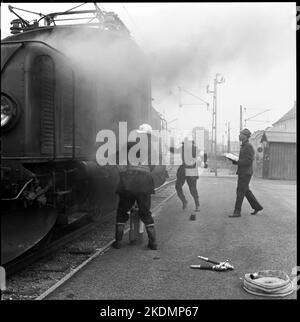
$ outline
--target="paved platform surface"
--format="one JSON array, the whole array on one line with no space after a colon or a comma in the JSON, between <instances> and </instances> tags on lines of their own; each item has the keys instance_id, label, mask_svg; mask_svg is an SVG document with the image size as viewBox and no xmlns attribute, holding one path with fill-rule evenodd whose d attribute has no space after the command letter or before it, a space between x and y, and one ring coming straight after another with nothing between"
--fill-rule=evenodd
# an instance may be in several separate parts
<instances>
[{"instance_id":1,"label":"paved platform surface","mask_svg":"<svg viewBox=\"0 0 300 322\"><path fill-rule=\"evenodd\" d=\"M247 201L243 203L242 218L227 218L232 212L235 200L237 176L213 177L200 176L198 183L201 207L201 212L197 214L196 222L188 220L194 207L186 185L184 190L189 202L188 210L182 211L181 204L176 196L168 201L155 218L159 249L155 251L146 249L147 238L145 234L143 245L129 245L127 234L120 250L110 249L104 254L96 258L63 285L47 297L46 300L61 299L200 299L265 299L245 292L242 287L242 280L245 273L268 269L280 269L291 275L292 268L296 265L296 183L289 181L274 181L253 178L249 187L264 207L263 211L255 216L250 215L251 209ZM235 267L235 271L219 272L190 269L190 264L205 264L197 256L199 255L218 260L228 259ZM296 293L284 298L291 299L296 298Z\"/></svg>"}]
</instances>

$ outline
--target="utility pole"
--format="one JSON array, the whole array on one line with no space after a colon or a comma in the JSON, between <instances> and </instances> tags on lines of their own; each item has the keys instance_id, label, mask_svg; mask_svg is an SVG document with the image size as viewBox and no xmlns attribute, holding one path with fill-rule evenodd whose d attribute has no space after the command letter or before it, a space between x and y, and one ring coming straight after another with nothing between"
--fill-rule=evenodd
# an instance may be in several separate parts
<instances>
[{"instance_id":1,"label":"utility pole","mask_svg":"<svg viewBox=\"0 0 300 322\"><path fill-rule=\"evenodd\" d=\"M226 152L225 151L224 140L224 134L222 134L222 153Z\"/></svg>"},{"instance_id":2,"label":"utility pole","mask_svg":"<svg viewBox=\"0 0 300 322\"><path fill-rule=\"evenodd\" d=\"M230 153L230 122L228 122L228 141L227 148L227 152Z\"/></svg>"},{"instance_id":3,"label":"utility pole","mask_svg":"<svg viewBox=\"0 0 300 322\"><path fill-rule=\"evenodd\" d=\"M182 107L181 96L181 88L182 87L178 86L179 94L179 107L181 108Z\"/></svg>"},{"instance_id":4,"label":"utility pole","mask_svg":"<svg viewBox=\"0 0 300 322\"><path fill-rule=\"evenodd\" d=\"M220 79L217 78L221 75L218 72L214 80L214 90L212 91L209 90L209 84L207 87L207 93L212 93L213 95L213 105L212 124L212 150L214 151L215 167L215 176L217 176L217 85L225 82L224 76Z\"/></svg>"},{"instance_id":5,"label":"utility pole","mask_svg":"<svg viewBox=\"0 0 300 322\"><path fill-rule=\"evenodd\" d=\"M240 105L240 131L242 131L242 105Z\"/></svg>"}]
</instances>

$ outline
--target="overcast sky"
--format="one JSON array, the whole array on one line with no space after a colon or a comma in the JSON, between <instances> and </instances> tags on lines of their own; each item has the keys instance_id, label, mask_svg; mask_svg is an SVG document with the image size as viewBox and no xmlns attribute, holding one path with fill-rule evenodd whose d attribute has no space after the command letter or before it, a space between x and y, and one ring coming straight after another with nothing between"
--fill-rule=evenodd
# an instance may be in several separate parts
<instances>
[{"instance_id":1,"label":"overcast sky","mask_svg":"<svg viewBox=\"0 0 300 322\"><path fill-rule=\"evenodd\" d=\"M252 132L259 129L264 129L276 121L292 107L296 98L296 3L127 3L97 3L103 10L116 12L130 30L132 35L148 57L152 68L153 105L159 112L164 113L168 121L176 120L169 126L188 130L195 126L204 126L211 130L212 110L207 110L204 104L179 107L179 103L186 104L196 104L202 102L183 91L180 98L178 86L212 104L212 95L205 92L208 83L213 90L213 80L217 72L225 77L225 83L218 85L218 102L217 111L218 137L219 143L224 133L226 122L230 122L232 139L237 139L239 127L239 105L246 107L244 118L249 118L267 109L271 110L255 118L255 122L248 122L247 126ZM81 3L12 3L13 6L37 12L46 13L67 10ZM9 35L10 21L16 18L8 9L8 3L1 3L1 39ZM29 21L39 17L24 13L20 14ZM92 2L80 8L85 9L93 8Z\"/></svg>"}]
</instances>

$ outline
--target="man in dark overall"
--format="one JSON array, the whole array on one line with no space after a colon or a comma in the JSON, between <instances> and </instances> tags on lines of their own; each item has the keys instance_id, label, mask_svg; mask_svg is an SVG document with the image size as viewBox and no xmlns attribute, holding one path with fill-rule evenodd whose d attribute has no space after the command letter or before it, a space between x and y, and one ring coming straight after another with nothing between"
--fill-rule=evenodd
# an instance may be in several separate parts
<instances>
[{"instance_id":1,"label":"man in dark overall","mask_svg":"<svg viewBox=\"0 0 300 322\"><path fill-rule=\"evenodd\" d=\"M200 204L199 201L199 197L197 189L197 181L199 177L197 171L197 165L195 160L193 163L186 162L184 156L184 150L186 149L190 150L185 153L191 153L192 157L195 159L197 155L197 148L194 141L186 142L182 142L182 147L178 149L172 148L171 151L173 153L176 151L181 152L182 163L179 167L176 174L177 178L175 186L176 191L179 198L182 201L183 209L186 209L187 205L187 201L184 195L182 188L186 180L189 187L190 192L194 200L195 204L195 211L199 211Z\"/></svg>"},{"instance_id":2,"label":"man in dark overall","mask_svg":"<svg viewBox=\"0 0 300 322\"><path fill-rule=\"evenodd\" d=\"M144 164L132 165L127 160L127 165L120 173L120 181L116 192L119 196L119 201L117 211L115 238L115 242L111 245L115 248L120 249L124 231L124 227L129 218L129 212L136 202L138 206L138 214L141 220L145 225L149 240L148 244L148 248L155 250L157 249L156 235L153 218L150 211L151 205L151 194L155 194L154 187L154 183L150 172L154 170L154 166L150 165L150 158L149 140L148 143L148 160ZM148 133L152 130L151 126L147 124L143 124L137 132L140 133ZM130 149L136 142L128 142L127 147L127 153Z\"/></svg>"},{"instance_id":3,"label":"man in dark overall","mask_svg":"<svg viewBox=\"0 0 300 322\"><path fill-rule=\"evenodd\" d=\"M249 188L249 184L253 173L253 169L252 165L254 158L254 150L252 146L248 140L251 135L251 133L248 129L244 129L240 132L239 139L242 142L239 155L239 161L232 161L233 163L238 165L237 173L238 175L238 181L236 193L236 200L234 212L228 217L240 217L242 204L244 197L246 197L251 206L255 210L250 214L254 215L258 212L262 210L263 208L257 200Z\"/></svg>"},{"instance_id":4,"label":"man in dark overall","mask_svg":"<svg viewBox=\"0 0 300 322\"><path fill-rule=\"evenodd\" d=\"M204 152L203 159L204 164L204 168L208 168L207 159L207 154L208 153Z\"/></svg>"}]
</instances>

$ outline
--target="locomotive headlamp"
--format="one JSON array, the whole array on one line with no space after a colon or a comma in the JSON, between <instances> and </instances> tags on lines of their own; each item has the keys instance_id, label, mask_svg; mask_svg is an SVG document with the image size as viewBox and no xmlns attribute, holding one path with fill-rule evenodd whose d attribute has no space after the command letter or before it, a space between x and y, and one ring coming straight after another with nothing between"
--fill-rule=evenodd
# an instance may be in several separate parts
<instances>
[{"instance_id":1,"label":"locomotive headlamp","mask_svg":"<svg viewBox=\"0 0 300 322\"><path fill-rule=\"evenodd\" d=\"M16 116L16 109L15 105L12 100L11 100L6 96L2 94L1 95L1 127L3 127L10 123L12 119Z\"/></svg>"}]
</instances>

